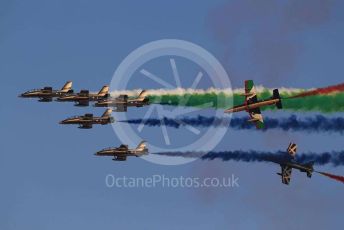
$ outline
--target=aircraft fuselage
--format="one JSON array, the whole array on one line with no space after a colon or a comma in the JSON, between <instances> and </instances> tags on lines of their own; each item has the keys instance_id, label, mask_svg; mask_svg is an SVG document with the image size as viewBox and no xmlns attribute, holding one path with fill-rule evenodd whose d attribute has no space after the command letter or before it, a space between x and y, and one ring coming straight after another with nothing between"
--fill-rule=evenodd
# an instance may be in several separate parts
<instances>
[{"instance_id":1,"label":"aircraft fuselage","mask_svg":"<svg viewBox=\"0 0 344 230\"><path fill-rule=\"evenodd\" d=\"M232 108L225 110L226 113L231 113L243 111L248 111L253 109L262 107L272 105L274 105L280 101L280 99L266 99L268 100L264 100L253 103L244 104L236 106L235 106Z\"/></svg>"},{"instance_id":2,"label":"aircraft fuselage","mask_svg":"<svg viewBox=\"0 0 344 230\"><path fill-rule=\"evenodd\" d=\"M105 98L103 97L105 96L101 96L97 94L89 94L88 96L76 95L67 95L57 98L57 101L63 102L67 102L84 101L97 101Z\"/></svg>"},{"instance_id":3,"label":"aircraft fuselage","mask_svg":"<svg viewBox=\"0 0 344 230\"><path fill-rule=\"evenodd\" d=\"M99 156L136 156L136 157L148 154L148 149L138 150L134 149L130 149L112 148L107 148L109 149L104 149L100 151L99 151L94 155Z\"/></svg>"},{"instance_id":4,"label":"aircraft fuselage","mask_svg":"<svg viewBox=\"0 0 344 230\"><path fill-rule=\"evenodd\" d=\"M62 124L81 124L79 125L88 124L99 124L103 125L115 122L113 117L96 117L90 118L82 116L78 116L78 117L69 118L64 120L59 123Z\"/></svg>"}]
</instances>

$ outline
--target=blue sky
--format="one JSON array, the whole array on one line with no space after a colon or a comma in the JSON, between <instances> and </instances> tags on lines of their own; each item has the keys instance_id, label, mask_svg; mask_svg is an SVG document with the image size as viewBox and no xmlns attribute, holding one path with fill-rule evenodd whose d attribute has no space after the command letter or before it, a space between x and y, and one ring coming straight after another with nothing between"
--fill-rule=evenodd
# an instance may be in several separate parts
<instances>
[{"instance_id":1,"label":"blue sky","mask_svg":"<svg viewBox=\"0 0 344 230\"><path fill-rule=\"evenodd\" d=\"M92 229L96 228L149 229L225 229L232 227L239 229L293 229L297 228L338 229L342 222L343 204L343 185L316 175L310 180L303 174L294 171L291 186L287 187L280 183L280 178L274 173L280 170L278 165L211 161L199 161L179 166L165 166L153 164L137 158L120 163L103 158L97 158L92 154L102 148L121 144L110 126L96 127L92 130L82 130L58 125L58 121L70 116L92 112L99 115L104 111L93 108L76 108L72 104L44 103L17 98L18 94L29 89L49 85L60 88L66 80L73 80L76 91L83 88L97 91L105 84L109 84L113 74L119 64L131 51L148 42L168 38L183 39L199 45L212 53L222 63L235 87L241 87L244 79L251 78L257 83L271 87L320 87L342 82L342 62L344 58L343 3L339 1L328 2L322 1L265 1L258 5L253 1L144 1L4 1L0 2L0 73L2 85L1 95L4 99L0 106L1 115L0 176L1 186L0 229ZM290 140L299 143L299 152L342 150L344 146L341 134L331 134L272 131L264 133L252 131L228 131L216 150L237 149L284 150ZM221 177L233 174L239 177L240 187L231 189L142 188L134 189L106 188L105 177L109 173L118 176L147 177L156 174L164 174L170 177L186 176L195 177L214 176ZM171 131L171 137L178 145L187 135L187 131ZM145 128L146 135L159 141L160 129ZM128 117L140 117L148 108L129 110ZM327 166L320 169L343 175L343 169ZM163 73L165 68L161 65L156 71ZM187 83L189 78L195 76L186 74ZM285 115L282 111L273 116Z\"/></svg>"}]
</instances>

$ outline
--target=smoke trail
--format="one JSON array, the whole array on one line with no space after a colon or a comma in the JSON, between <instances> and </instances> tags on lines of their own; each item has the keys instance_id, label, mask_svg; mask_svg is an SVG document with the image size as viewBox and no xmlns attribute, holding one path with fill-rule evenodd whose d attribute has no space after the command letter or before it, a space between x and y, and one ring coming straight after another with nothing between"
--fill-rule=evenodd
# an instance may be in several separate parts
<instances>
[{"instance_id":1,"label":"smoke trail","mask_svg":"<svg viewBox=\"0 0 344 230\"><path fill-rule=\"evenodd\" d=\"M298 119L295 115L291 115L290 117L286 118L273 118L265 117L264 120L265 124L265 128L259 130L264 131L268 129L281 129L285 131L301 131L316 132L323 131L334 132L338 132L342 133L344 130L344 118L342 117L330 118L320 115L313 117L307 117L302 119ZM188 125L196 127L207 127L211 126L218 127L230 127L236 129L252 129L256 130L256 127L246 120L248 118L240 118L236 117L231 119L227 118L211 117L198 116L196 117L185 117L178 119L167 118L157 119L152 118L150 119L136 119L121 121L119 122L126 122L132 124L142 124L150 126L161 126L163 125L175 128L179 128Z\"/></svg>"},{"instance_id":2,"label":"smoke trail","mask_svg":"<svg viewBox=\"0 0 344 230\"><path fill-rule=\"evenodd\" d=\"M206 152L171 152L151 153L153 154L169 156L181 157L192 158L199 158L203 160L209 160L220 159L223 161L230 161L253 162L277 162L285 160L289 158L288 154L281 152L274 152L276 153L268 152L261 152L252 150L250 151L243 151L241 150L238 151ZM315 165L325 165L330 164L334 166L340 166L344 165L344 151L338 152L315 154L317 153L298 154L296 157L296 162L303 163L314 162Z\"/></svg>"},{"instance_id":3,"label":"smoke trail","mask_svg":"<svg viewBox=\"0 0 344 230\"><path fill-rule=\"evenodd\" d=\"M316 172L322 175L326 176L330 178L338 181L344 183L344 177L342 176L335 175L323 172L318 172L318 171Z\"/></svg>"},{"instance_id":4,"label":"smoke trail","mask_svg":"<svg viewBox=\"0 0 344 230\"><path fill-rule=\"evenodd\" d=\"M340 92L344 91L344 83L342 83L337 85L331 86L330 86L322 88L318 88L314 90L311 90L304 92L298 94L290 97L288 98L295 98L311 96L317 95L328 94L336 92Z\"/></svg>"},{"instance_id":5,"label":"smoke trail","mask_svg":"<svg viewBox=\"0 0 344 230\"><path fill-rule=\"evenodd\" d=\"M151 103L175 106L188 106L208 108L219 108L223 109L244 103L244 98L241 94L245 90L240 88L234 89L219 89L213 88L205 89L191 89L177 88L168 90L162 89L148 89L148 97ZM283 109L297 111L309 111L332 112L344 112L344 83L338 84L338 85L304 91L300 89L292 88L279 88L280 95L282 99ZM257 86L256 89L258 98L263 99L270 98L272 95L272 89ZM120 91L115 91L111 92L111 96L115 97L121 94L127 94L130 96L136 96L141 92L140 88L136 90ZM276 109L275 106L267 106L262 108L264 110L272 110Z\"/></svg>"},{"instance_id":6,"label":"smoke trail","mask_svg":"<svg viewBox=\"0 0 344 230\"><path fill-rule=\"evenodd\" d=\"M146 89L149 93L150 96L160 96L171 95L182 96L187 94L192 95L216 94L215 95L221 94L230 95L243 93L246 90L243 88L234 88L236 89L228 88L215 88L211 87L207 89L202 89L182 88L178 87L173 89ZM133 97L138 95L144 89L135 89L131 90L119 90L111 92L111 96L117 96L122 94L126 94ZM304 90L299 88L290 88L280 87L279 90L280 94L293 94L298 93ZM265 92L272 92L273 89L267 88L259 85L255 87L258 94Z\"/></svg>"},{"instance_id":7,"label":"smoke trail","mask_svg":"<svg viewBox=\"0 0 344 230\"><path fill-rule=\"evenodd\" d=\"M246 90L243 88L234 88L236 89L228 88L215 88L211 87L207 89L202 89L182 88L178 87L173 89L146 89L151 97L172 96L198 95L221 95L231 96L235 95L239 96ZM335 92L344 92L344 83L340 84L316 89L310 89L292 88L278 87L280 95L286 97L291 95L293 96L298 95L302 95L305 93L312 93L311 95L323 94L327 94ZM122 94L125 94L132 97L138 96L143 89L135 89L131 90L123 90L111 91L111 96L115 97ZM267 88L260 85L256 85L255 88L258 96L266 94L270 94L274 90L271 88Z\"/></svg>"},{"instance_id":8,"label":"smoke trail","mask_svg":"<svg viewBox=\"0 0 344 230\"><path fill-rule=\"evenodd\" d=\"M212 93L207 93L203 94L165 95L158 96L160 95L149 96L150 102L174 106L180 106L183 101L183 106L201 107L225 109L237 105L244 103L244 97L236 93L232 94L218 93L220 94ZM310 97L297 97L293 98L298 92L290 92L280 93L284 110L297 111L318 111L327 113L334 112L344 112L344 92L339 92L331 94L314 95ZM270 91L264 91L258 94L258 98L263 99L270 98L272 95ZM260 108L263 110L275 110L276 106L268 106Z\"/></svg>"}]
</instances>

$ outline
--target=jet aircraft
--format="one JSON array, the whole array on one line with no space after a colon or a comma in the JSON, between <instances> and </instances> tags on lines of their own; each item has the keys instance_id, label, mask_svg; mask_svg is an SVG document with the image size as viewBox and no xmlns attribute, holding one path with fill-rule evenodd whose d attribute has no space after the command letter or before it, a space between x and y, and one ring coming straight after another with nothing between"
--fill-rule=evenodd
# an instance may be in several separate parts
<instances>
[{"instance_id":1,"label":"jet aircraft","mask_svg":"<svg viewBox=\"0 0 344 230\"><path fill-rule=\"evenodd\" d=\"M97 94L91 93L90 94L88 90L81 90L79 93L75 94L67 94L58 98L57 97L57 101L64 102L75 102L75 105L78 106L89 106L89 102L92 101L96 101L104 99L108 97L109 97L109 86L106 85L102 87L102 88Z\"/></svg>"},{"instance_id":2,"label":"jet aircraft","mask_svg":"<svg viewBox=\"0 0 344 230\"><path fill-rule=\"evenodd\" d=\"M296 153L297 149L297 145L294 143L290 143L287 150L287 154L281 159L281 158L272 159L271 161L275 163L280 164L281 168L281 173L276 173L281 176L282 182L284 184L289 185L291 178L292 168L299 170L306 173L307 177L311 178L313 171L314 171L313 166L314 162L311 162L303 164L296 161L295 158Z\"/></svg>"},{"instance_id":3,"label":"jet aircraft","mask_svg":"<svg viewBox=\"0 0 344 230\"><path fill-rule=\"evenodd\" d=\"M109 98L101 100L95 103L94 107L112 107L116 109L115 111L118 112L125 112L127 111L127 107L142 107L146 105L149 105L149 99L147 96L147 92L146 90L142 90L142 91L137 98L129 98L128 95L120 95L116 98Z\"/></svg>"},{"instance_id":4,"label":"jet aircraft","mask_svg":"<svg viewBox=\"0 0 344 230\"><path fill-rule=\"evenodd\" d=\"M249 113L250 117L249 122L254 122L257 128L259 129L264 128L264 124L263 117L261 113L260 107L271 105L276 105L277 108L280 109L282 108L282 104L278 89L274 89L273 91L273 95L271 98L264 100L258 100L256 91L252 80L246 80L245 83L245 93L242 95L245 96L245 100L244 104L235 106L232 108L225 110L225 113L232 113L242 111L246 111Z\"/></svg>"},{"instance_id":5,"label":"jet aircraft","mask_svg":"<svg viewBox=\"0 0 344 230\"><path fill-rule=\"evenodd\" d=\"M86 114L83 116L77 116L66 119L60 122L60 124L77 124L80 126L77 128L86 129L91 129L93 125L94 124L98 124L105 125L111 123L112 123L115 121L113 117L111 116L112 110L113 109L107 109L101 117L94 117L93 114Z\"/></svg>"},{"instance_id":6,"label":"jet aircraft","mask_svg":"<svg viewBox=\"0 0 344 230\"><path fill-rule=\"evenodd\" d=\"M54 97L59 97L64 96L64 95L73 93L72 86L72 81L67 81L61 90L53 90L52 87L48 86L41 89L34 89L21 94L19 97L28 98L39 98L39 101L42 102L50 102L52 101Z\"/></svg>"},{"instance_id":7,"label":"jet aircraft","mask_svg":"<svg viewBox=\"0 0 344 230\"><path fill-rule=\"evenodd\" d=\"M146 143L145 141L141 141L138 146L134 149L129 149L128 146L123 144L118 147L112 148L106 148L94 154L97 156L111 156L115 157L111 160L118 161L125 161L128 156L134 156L139 157L143 155L147 155L148 154L148 150L146 147Z\"/></svg>"}]
</instances>

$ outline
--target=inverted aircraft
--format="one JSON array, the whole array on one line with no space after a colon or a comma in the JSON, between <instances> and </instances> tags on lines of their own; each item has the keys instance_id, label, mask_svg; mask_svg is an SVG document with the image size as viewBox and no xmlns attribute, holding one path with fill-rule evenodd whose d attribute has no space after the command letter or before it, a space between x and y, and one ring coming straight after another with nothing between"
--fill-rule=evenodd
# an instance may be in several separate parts
<instances>
[{"instance_id":1,"label":"inverted aircraft","mask_svg":"<svg viewBox=\"0 0 344 230\"><path fill-rule=\"evenodd\" d=\"M260 129L264 128L264 123L260 108L265 106L274 105L279 109L282 109L282 104L280 95L278 89L274 89L272 97L268 99L262 100L258 100L256 91L252 80L246 80L245 83L245 93L241 95L245 96L245 99L244 104L239 105L235 106L232 108L225 110L225 113L231 113L243 111L247 111L249 113L250 117L249 122L254 122L256 126L259 130Z\"/></svg>"}]
</instances>

